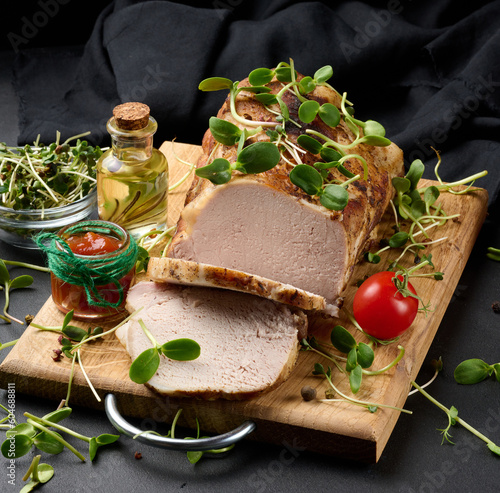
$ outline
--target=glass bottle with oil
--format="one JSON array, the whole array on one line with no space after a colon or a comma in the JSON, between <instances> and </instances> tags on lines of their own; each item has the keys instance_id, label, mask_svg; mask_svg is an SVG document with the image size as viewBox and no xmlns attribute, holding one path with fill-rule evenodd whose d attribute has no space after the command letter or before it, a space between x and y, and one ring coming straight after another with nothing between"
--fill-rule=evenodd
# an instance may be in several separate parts
<instances>
[{"instance_id":1,"label":"glass bottle with oil","mask_svg":"<svg viewBox=\"0 0 500 493\"><path fill-rule=\"evenodd\" d=\"M167 223L168 183L168 163L163 153L153 147L153 136L157 129L157 123L151 115L149 107L145 104L132 102L116 106L113 111L113 116L107 121L107 129L110 134L112 146L102 155L97 164L97 178L98 212L100 219L113 222L125 228L136 240L149 231L165 229Z\"/></svg>"}]
</instances>

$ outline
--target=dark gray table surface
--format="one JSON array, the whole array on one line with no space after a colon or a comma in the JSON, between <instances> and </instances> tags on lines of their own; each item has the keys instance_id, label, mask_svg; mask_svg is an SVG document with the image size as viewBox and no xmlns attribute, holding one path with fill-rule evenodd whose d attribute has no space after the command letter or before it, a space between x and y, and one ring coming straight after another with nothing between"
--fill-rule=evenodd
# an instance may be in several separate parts
<instances>
[{"instance_id":1,"label":"dark gray table surface","mask_svg":"<svg viewBox=\"0 0 500 493\"><path fill-rule=\"evenodd\" d=\"M408 493L498 491L500 457L494 456L480 440L458 426L452 429L454 445L442 444L438 429L447 426L447 416L418 394L408 398L407 405L414 415L401 415L378 464L368 465L302 451L299 443L294 453L283 453L286 447L243 441L225 457L202 459L196 466L189 463L184 453L164 451L135 443L126 436L100 453L95 463L82 463L67 451L55 456L43 455L43 460L55 466L55 476L41 491L65 491L80 492L103 491L145 492L153 491L222 492L244 491L249 492L343 491L395 492ZM499 362L500 315L492 311L491 304L500 298L499 286L500 264L486 258L487 246L500 246L500 231L498 227L498 206L491 210L417 380L423 384L434 373L429 362L441 356L445 367L429 392L445 405L457 407L461 417L500 444L500 384L492 379L473 386L460 386L453 381L453 369L464 359L478 357L492 363ZM0 56L0 140L13 145L17 144L17 99L11 84L10 68L13 54L8 50ZM10 312L22 319L27 313L36 314L51 292L48 275L16 268L13 272L33 274L35 280L33 287L12 292ZM77 407L70 419L71 427L89 436L114 431L104 413ZM42 415L54 409L58 403L16 393L14 411L21 422L25 411ZM1 459L0 492L20 491L23 476L34 454L16 460L16 486L8 484L7 459ZM37 263L44 262L38 254L14 249L0 241L0 258L21 260ZM16 324L9 325L1 322L0 341L5 342L21 335L23 328ZM149 428L157 425L150 421L135 424ZM0 390L0 402L5 403L6 391ZM141 461L133 458L136 451L143 453ZM9 349L0 352L0 360L5 357ZM287 443L295 443L292 435Z\"/></svg>"}]
</instances>

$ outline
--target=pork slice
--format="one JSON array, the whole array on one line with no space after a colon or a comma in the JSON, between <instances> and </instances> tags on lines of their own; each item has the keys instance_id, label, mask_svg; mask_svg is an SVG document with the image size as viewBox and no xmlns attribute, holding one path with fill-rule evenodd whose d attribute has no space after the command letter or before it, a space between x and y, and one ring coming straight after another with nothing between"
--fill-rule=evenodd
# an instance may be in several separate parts
<instances>
[{"instance_id":1,"label":"pork slice","mask_svg":"<svg viewBox=\"0 0 500 493\"><path fill-rule=\"evenodd\" d=\"M353 269L374 229L380 221L394 193L391 178L404 175L403 152L393 143L385 147L376 147L365 144L352 145L349 152L365 159L368 170L367 179L360 179L348 185L349 201L344 211L332 211L323 207L317 197L311 197L290 182L289 175L297 158L287 151L276 167L266 172L254 175L244 175L236 172L228 183L216 186L208 180L195 177L179 221L175 235L166 256L235 269L290 285L324 297L328 304L338 306L342 304L342 294L351 276ZM288 141L298 149L297 138L308 130L317 131L333 141L350 146L356 137L344 121L332 129L318 117L312 122L298 127L289 122L286 126ZM265 108L250 92L243 91L238 94L235 105L237 112L248 120L272 122L276 116ZM236 160L237 146L219 145L208 129L202 142L204 153L198 165L202 166L217 158L224 158L232 162ZM325 87L318 87L306 96L322 104L327 102L340 107L340 96L334 91ZM289 90L283 96L291 117L296 120L300 100ZM232 117L228 98L216 116L234 124L243 129L244 125ZM342 163L351 173L363 175L363 168L360 160L354 157ZM312 165L322 158L309 152L297 152L303 164ZM345 179L338 170L332 169L328 180ZM252 137L252 141L268 141L269 137L263 132ZM268 84L274 93L281 89L282 84L276 81ZM239 85L250 85L246 78Z\"/></svg>"},{"instance_id":2,"label":"pork slice","mask_svg":"<svg viewBox=\"0 0 500 493\"><path fill-rule=\"evenodd\" d=\"M256 296L228 290L141 281L130 290L127 299L128 309L133 311L144 307L136 316L118 329L116 335L133 360L151 345L137 321L141 318L160 345L175 338L192 338L201 345L201 355L197 360L180 362L162 356L159 369L147 385L160 394L174 396L190 396L205 399L246 399L275 388L287 379L295 364L299 349L299 338L307 326L307 318L302 312L292 311L287 306Z\"/></svg>"},{"instance_id":3,"label":"pork slice","mask_svg":"<svg viewBox=\"0 0 500 493\"><path fill-rule=\"evenodd\" d=\"M322 312L331 316L338 316L339 307L327 304L325 298L292 286L258 276L228 268L215 266L186 260L166 257L151 257L148 262L147 273L148 278L156 282L163 282L221 288L244 292L263 297L308 311L315 311Z\"/></svg>"}]
</instances>

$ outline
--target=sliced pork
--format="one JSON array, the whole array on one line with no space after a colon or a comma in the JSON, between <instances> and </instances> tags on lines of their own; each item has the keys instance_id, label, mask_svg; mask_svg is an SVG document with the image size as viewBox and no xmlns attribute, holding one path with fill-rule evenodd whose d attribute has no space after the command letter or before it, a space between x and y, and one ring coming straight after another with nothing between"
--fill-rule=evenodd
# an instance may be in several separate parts
<instances>
[{"instance_id":1,"label":"sliced pork","mask_svg":"<svg viewBox=\"0 0 500 493\"><path fill-rule=\"evenodd\" d=\"M292 286L236 270L188 261L187 260L164 257L151 257L148 262L147 273L148 278L156 282L169 282L179 284L221 288L239 291L263 297L305 310L323 312L333 316L338 315L338 307L328 305L323 297L305 291Z\"/></svg>"},{"instance_id":2,"label":"sliced pork","mask_svg":"<svg viewBox=\"0 0 500 493\"><path fill-rule=\"evenodd\" d=\"M379 222L393 194L391 178L404 173L402 151L394 144L384 147L376 147L359 143L349 151L366 159L369 179L356 181L349 186L349 203L342 212L328 210L320 204L317 197L311 197L292 184L288 178L292 165L283 159L276 167L264 173L253 175L235 174L229 183L217 186L205 179L195 178L179 222L176 234L168 251L168 256L238 270L284 283L324 297L329 305L342 306L341 294L345 288L355 265L373 229ZM300 129L290 123L286 126L289 141L296 144L298 136L308 128L318 131L335 141L345 144L353 143L354 135L343 121L336 128L330 128L317 118ZM237 95L236 112L254 121L275 121L275 116L256 100L252 93L243 91ZM204 156L198 166L207 164L208 159L225 158L232 162L236 159L236 146L218 145L208 129L203 141ZM340 97L334 90L318 86L308 97L322 103L329 102L340 108ZM283 97L292 119L296 119L300 102L292 92L288 90ZM229 100L225 101L217 116L243 128L231 115ZM350 159L343 164L352 174L364 173L359 159ZM300 154L303 164L312 164L320 158L308 152ZM264 132L251 139L256 140L270 140ZM272 82L273 93L282 88L280 83ZM294 157L290 154L286 159L293 163ZM246 79L239 85L250 85Z\"/></svg>"},{"instance_id":3,"label":"sliced pork","mask_svg":"<svg viewBox=\"0 0 500 493\"><path fill-rule=\"evenodd\" d=\"M307 319L302 312L293 311L286 306L260 297L228 290L143 281L132 287L127 296L127 307L130 312L143 308L136 316L118 329L115 334L133 359L152 345L137 322L141 319L160 344L176 338L192 338L201 345L201 355L197 360L181 362L170 360L163 356L158 371L147 385L161 394L173 396L191 396L206 399L245 399L273 389L288 377L297 359L300 339L307 327Z\"/></svg>"}]
</instances>

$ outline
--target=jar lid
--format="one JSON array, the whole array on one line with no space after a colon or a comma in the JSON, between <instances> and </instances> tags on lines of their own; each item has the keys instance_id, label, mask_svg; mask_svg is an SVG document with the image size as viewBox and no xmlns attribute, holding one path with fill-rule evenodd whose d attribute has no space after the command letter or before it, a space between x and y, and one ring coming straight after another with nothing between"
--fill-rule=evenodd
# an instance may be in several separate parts
<instances>
[{"instance_id":1,"label":"jar lid","mask_svg":"<svg viewBox=\"0 0 500 493\"><path fill-rule=\"evenodd\" d=\"M150 108L145 104L137 102L129 102L127 103L121 104L115 107L113 111L113 115L117 126L121 129L126 130L138 130L146 127L149 122L150 112Z\"/></svg>"}]
</instances>

